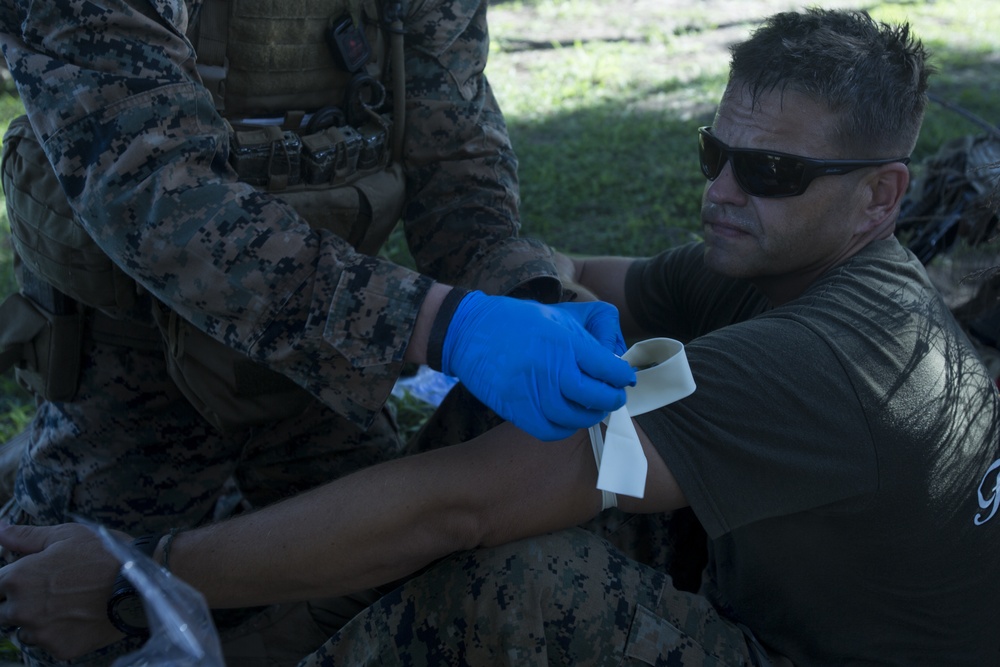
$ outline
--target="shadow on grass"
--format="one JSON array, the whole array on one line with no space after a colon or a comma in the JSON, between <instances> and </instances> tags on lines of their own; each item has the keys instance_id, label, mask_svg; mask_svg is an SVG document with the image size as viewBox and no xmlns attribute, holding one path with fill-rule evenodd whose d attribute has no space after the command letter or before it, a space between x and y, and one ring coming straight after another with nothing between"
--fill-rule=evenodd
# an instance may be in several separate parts
<instances>
[{"instance_id":1,"label":"shadow on grass","mask_svg":"<svg viewBox=\"0 0 1000 667\"><path fill-rule=\"evenodd\" d=\"M689 239L695 230L704 180L697 166L695 132L690 128L710 122L710 115L694 121L678 120L661 111L631 111L610 105L557 115L531 124L512 123L509 130L520 160L523 229L526 235L540 238L564 251L585 254L610 253L628 255L645 254Z\"/></svg>"},{"instance_id":2,"label":"shadow on grass","mask_svg":"<svg viewBox=\"0 0 1000 667\"><path fill-rule=\"evenodd\" d=\"M508 118L510 135L520 160L523 233L542 240L566 252L585 254L647 255L697 237L700 197L705 182L697 167L695 127L711 123L714 102L685 99L686 91L701 90L713 83L707 79L683 82L668 81L629 91L626 98L608 101L604 99L588 107L525 120ZM932 78L932 92L944 103L931 103L913 159L913 169L952 138L985 131L962 110L988 123L996 124L1000 107L1000 82L995 75L1000 54L988 55L950 45L932 44L934 58L941 71ZM30 407L30 398L14 384L10 371L0 378L0 440L19 427ZM408 265L406 247L397 233L386 255ZM0 276L11 276L10 255L0 255ZM0 283L0 300L14 287L11 281ZM0 247L9 241L0 227ZM11 93L0 89L0 96L9 102Z\"/></svg>"},{"instance_id":3,"label":"shadow on grass","mask_svg":"<svg viewBox=\"0 0 1000 667\"><path fill-rule=\"evenodd\" d=\"M529 120L508 120L510 134L520 162L523 232L570 253L645 255L697 237L701 193L705 182L697 166L695 128L712 122L714 107L671 106L654 100L671 99L686 88L703 89L711 82L695 81L682 84L668 82L630 93L627 99L601 102L592 106ZM933 156L945 143L960 136L990 132L1000 108L1000 83L993 74L996 64L958 48L938 49L935 58L942 70L933 79L922 134L913 153L912 169L919 174L921 161ZM972 87L969 82L982 80L984 84Z\"/></svg>"}]
</instances>

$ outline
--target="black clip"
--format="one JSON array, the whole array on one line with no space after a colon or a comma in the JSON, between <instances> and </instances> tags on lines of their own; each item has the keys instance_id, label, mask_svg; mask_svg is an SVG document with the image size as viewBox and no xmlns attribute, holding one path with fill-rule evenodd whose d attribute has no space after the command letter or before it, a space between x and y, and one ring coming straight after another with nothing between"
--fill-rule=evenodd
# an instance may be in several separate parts
<instances>
[{"instance_id":1,"label":"black clip","mask_svg":"<svg viewBox=\"0 0 1000 667\"><path fill-rule=\"evenodd\" d=\"M354 21L352 17L348 15L340 19L326 31L326 39L333 55L339 65L348 72L354 73L361 69L368 61L371 55L371 48L363 30Z\"/></svg>"}]
</instances>

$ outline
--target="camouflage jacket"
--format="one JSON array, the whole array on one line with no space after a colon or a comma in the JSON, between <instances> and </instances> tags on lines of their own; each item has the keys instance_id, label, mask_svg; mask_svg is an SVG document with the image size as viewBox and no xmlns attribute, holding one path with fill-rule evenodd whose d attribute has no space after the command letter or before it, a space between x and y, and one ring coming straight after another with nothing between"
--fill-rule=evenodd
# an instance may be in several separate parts
<instances>
[{"instance_id":1,"label":"camouflage jacket","mask_svg":"<svg viewBox=\"0 0 1000 667\"><path fill-rule=\"evenodd\" d=\"M432 280L504 294L531 281L559 294L549 249L519 236L517 164L500 111L483 72L489 48L485 0L403 1L406 42L406 131L403 149L407 194L403 217L407 239L421 275L380 258L358 254L341 238L311 228L286 204L237 180L227 162L227 128L197 75L193 48L183 33L198 0L110 0L60 2L21 0L0 6L0 44L32 124L79 220L104 251L155 297L213 337L291 379L338 412L358 424L368 423L387 397L400 368L415 318Z\"/></svg>"}]
</instances>

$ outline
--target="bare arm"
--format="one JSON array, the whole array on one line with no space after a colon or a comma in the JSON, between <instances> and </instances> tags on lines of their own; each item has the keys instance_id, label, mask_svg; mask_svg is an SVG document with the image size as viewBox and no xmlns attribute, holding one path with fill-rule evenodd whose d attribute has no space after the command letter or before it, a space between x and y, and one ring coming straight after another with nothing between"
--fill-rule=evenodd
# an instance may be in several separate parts
<instances>
[{"instance_id":1,"label":"bare arm","mask_svg":"<svg viewBox=\"0 0 1000 667\"><path fill-rule=\"evenodd\" d=\"M644 333L636 322L628 308L625 292L625 279L629 266L636 260L625 257L574 257L556 252L556 265L565 286L579 294L581 299L596 299L610 303L618 308L622 331L626 339L641 337Z\"/></svg>"},{"instance_id":2,"label":"bare arm","mask_svg":"<svg viewBox=\"0 0 1000 667\"><path fill-rule=\"evenodd\" d=\"M211 608L245 606L344 594L396 580L451 552L475 547L496 545L576 525L598 514L601 499L596 487L597 472L588 436L583 430L563 441L545 444L506 423L471 441L374 466L269 508L233 520L178 535L171 549L170 562L173 572L205 594ZM667 511L686 504L676 482L645 436L641 434L650 467L645 499L619 497L620 506L630 512Z\"/></svg>"},{"instance_id":3,"label":"bare arm","mask_svg":"<svg viewBox=\"0 0 1000 667\"><path fill-rule=\"evenodd\" d=\"M214 526L178 535L171 549L170 564L176 574L203 592L212 607L243 606L342 594L395 580L453 551L501 543L574 525L597 514L601 496L595 489L596 471L585 431L555 443L542 443L507 423L474 440L369 468L267 509Z\"/></svg>"},{"instance_id":4,"label":"bare arm","mask_svg":"<svg viewBox=\"0 0 1000 667\"><path fill-rule=\"evenodd\" d=\"M396 580L453 551L502 543L579 524L599 512L600 494L595 487L597 473L588 437L584 431L560 442L542 443L507 423L472 441L371 467L273 506L217 524L179 534L173 542L169 562L174 573L203 593L211 607L246 606L343 594ZM83 526L68 524L54 527L0 526L0 546L25 555L0 570L0 624L22 627L22 635L59 658L75 657L121 637L106 618L105 609L118 565L103 548L95 534ZM640 430L650 467L644 500L619 497L619 505L628 512L670 511L687 503L668 469Z\"/></svg>"}]
</instances>

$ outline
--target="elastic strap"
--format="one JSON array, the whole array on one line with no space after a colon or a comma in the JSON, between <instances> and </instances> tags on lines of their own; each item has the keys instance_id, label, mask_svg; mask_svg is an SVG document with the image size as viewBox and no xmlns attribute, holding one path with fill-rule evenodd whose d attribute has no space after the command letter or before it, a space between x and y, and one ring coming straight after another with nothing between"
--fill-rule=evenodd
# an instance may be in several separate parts
<instances>
[{"instance_id":1,"label":"elastic strap","mask_svg":"<svg viewBox=\"0 0 1000 667\"><path fill-rule=\"evenodd\" d=\"M445 338L452 319L461 301L470 293L464 288L454 287L445 297L441 304L431 328L426 355L427 355L427 365L434 370L443 371L442 360Z\"/></svg>"}]
</instances>

